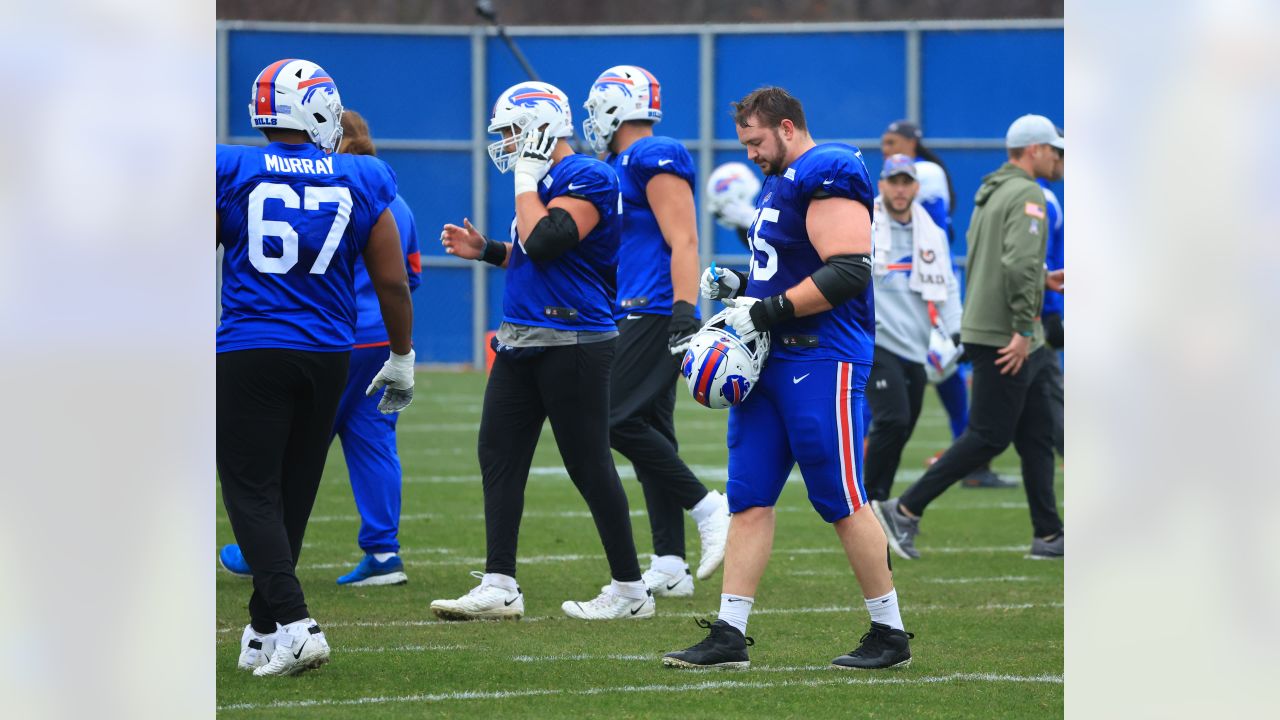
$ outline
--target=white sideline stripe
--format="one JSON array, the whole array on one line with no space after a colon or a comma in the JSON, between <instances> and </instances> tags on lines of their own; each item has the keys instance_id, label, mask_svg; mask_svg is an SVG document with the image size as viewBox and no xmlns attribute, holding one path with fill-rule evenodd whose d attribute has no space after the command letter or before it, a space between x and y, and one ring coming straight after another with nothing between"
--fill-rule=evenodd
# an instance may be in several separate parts
<instances>
[{"instance_id":1,"label":"white sideline stripe","mask_svg":"<svg viewBox=\"0 0 1280 720\"><path fill-rule=\"evenodd\" d=\"M602 655L586 654L573 654L569 655L553 655L533 656L523 655L511 657L512 661L525 663L551 661L609 660L624 661L652 661L657 660L659 656L653 655L637 655L615 654Z\"/></svg>"},{"instance_id":2,"label":"white sideline stripe","mask_svg":"<svg viewBox=\"0 0 1280 720\"><path fill-rule=\"evenodd\" d=\"M218 706L217 711L233 710L281 709L320 706L351 706L396 703L430 703L457 700L487 700L560 695L571 696L586 696L637 693L662 693L689 692L717 689L765 689L787 687L805 687L875 685L910 685L958 682L1023 683L1064 684L1062 675L1046 675L1028 676L987 673L954 673L948 675L911 678L899 678L847 676L816 679L771 681L721 680L687 684L673 684L637 685L569 690L553 688L533 688L522 690L488 691L466 691L395 696L375 696L329 700L279 701L269 703L243 703ZM831 673L840 672L830 668Z\"/></svg>"},{"instance_id":3,"label":"white sideline stripe","mask_svg":"<svg viewBox=\"0 0 1280 720\"><path fill-rule=\"evenodd\" d=\"M963 584L1009 582L1032 582L1042 580L1050 580L1055 579L1048 576L1041 578L1035 578L1028 576L1001 576L997 577L970 577L948 578L922 578L910 581L934 584ZM849 569L833 570L801 570L783 571L784 574L795 576L846 576L850 574Z\"/></svg>"},{"instance_id":4,"label":"white sideline stripe","mask_svg":"<svg viewBox=\"0 0 1280 720\"><path fill-rule=\"evenodd\" d=\"M1022 603L1008 604L992 603L976 606L936 605L911 605L904 609L909 613L918 613L942 611L1055 609L1064 609L1064 604L1060 602L1047 603ZM321 628L349 628L354 627L377 628L434 627L474 627L476 623L435 620L399 620L387 621L324 622ZM820 614L841 613L867 613L865 606L825 606L819 607L785 608L762 608L753 610L752 615ZM565 618L562 614L539 616L526 616L518 622L525 623ZM217 634L240 632L242 627L217 628Z\"/></svg>"},{"instance_id":5,"label":"white sideline stripe","mask_svg":"<svg viewBox=\"0 0 1280 720\"><path fill-rule=\"evenodd\" d=\"M370 647L348 647L340 646L333 651L339 654L346 653L371 653L404 652L445 651L452 651L470 649L470 646L462 645L404 645L400 646Z\"/></svg>"}]
</instances>

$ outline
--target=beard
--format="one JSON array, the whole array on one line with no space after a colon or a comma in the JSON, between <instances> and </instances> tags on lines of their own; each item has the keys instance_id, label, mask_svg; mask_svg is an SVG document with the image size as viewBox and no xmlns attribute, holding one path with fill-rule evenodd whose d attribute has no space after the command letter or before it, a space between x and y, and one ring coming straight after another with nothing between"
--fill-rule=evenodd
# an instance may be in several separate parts
<instances>
[{"instance_id":1,"label":"beard","mask_svg":"<svg viewBox=\"0 0 1280 720\"><path fill-rule=\"evenodd\" d=\"M786 154L786 150L782 140L780 132L775 128L773 132L777 154L770 156L759 154L755 162L762 172L767 176L780 174L781 168Z\"/></svg>"}]
</instances>

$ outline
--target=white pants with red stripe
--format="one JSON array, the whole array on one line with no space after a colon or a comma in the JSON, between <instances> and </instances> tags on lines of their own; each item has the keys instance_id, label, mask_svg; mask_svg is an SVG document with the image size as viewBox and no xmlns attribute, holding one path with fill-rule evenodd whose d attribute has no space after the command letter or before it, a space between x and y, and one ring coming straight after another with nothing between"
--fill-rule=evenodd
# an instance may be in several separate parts
<instances>
[{"instance_id":1,"label":"white pants with red stripe","mask_svg":"<svg viewBox=\"0 0 1280 720\"><path fill-rule=\"evenodd\" d=\"M776 502L795 463L799 464L811 504L828 523L847 517L868 502L862 479L865 388L871 365L824 360L794 360L770 357L757 385L742 404L730 409L727 441L729 453L727 494L731 513L754 507L771 507Z\"/></svg>"}]
</instances>

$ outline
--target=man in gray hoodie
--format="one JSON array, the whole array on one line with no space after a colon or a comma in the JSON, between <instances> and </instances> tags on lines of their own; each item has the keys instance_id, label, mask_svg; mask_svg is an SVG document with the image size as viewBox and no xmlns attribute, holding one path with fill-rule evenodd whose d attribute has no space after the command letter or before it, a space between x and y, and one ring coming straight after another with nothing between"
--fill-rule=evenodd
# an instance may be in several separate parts
<instances>
[{"instance_id":1,"label":"man in gray hoodie","mask_svg":"<svg viewBox=\"0 0 1280 720\"><path fill-rule=\"evenodd\" d=\"M920 557L913 545L922 514L930 503L971 471L999 455L1012 441L1021 459L1023 480L1033 525L1032 558L1061 558L1064 553L1063 525L1057 509L1054 487L1054 424L1050 399L1051 361L1039 315L1046 286L1061 291L1062 270L1046 275L1044 263L1048 230L1044 193L1034 179L1049 176L1056 170L1057 150L1065 147L1052 122L1043 116L1026 115L1013 122L1006 136L1009 161L985 178L977 194L967 237L969 247L968 290L962 321L962 340L973 366L972 401L968 428L919 481L898 498L872 504L894 551L905 559Z\"/></svg>"}]
</instances>

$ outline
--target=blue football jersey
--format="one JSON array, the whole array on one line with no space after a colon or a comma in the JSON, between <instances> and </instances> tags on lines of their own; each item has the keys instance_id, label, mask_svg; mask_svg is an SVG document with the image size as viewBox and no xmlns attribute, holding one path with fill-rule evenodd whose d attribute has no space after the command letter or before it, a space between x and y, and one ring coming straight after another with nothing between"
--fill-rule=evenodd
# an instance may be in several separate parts
<instances>
[{"instance_id":1,"label":"blue football jersey","mask_svg":"<svg viewBox=\"0 0 1280 720\"><path fill-rule=\"evenodd\" d=\"M1060 201L1046 179L1037 179L1038 184L1043 188L1046 201L1046 224L1048 228L1048 236L1046 244L1046 266L1048 270L1062 269L1064 265L1064 216ZM1044 295L1042 314L1061 314L1065 311L1063 294L1046 289Z\"/></svg>"},{"instance_id":2,"label":"blue football jersey","mask_svg":"<svg viewBox=\"0 0 1280 720\"><path fill-rule=\"evenodd\" d=\"M767 176L758 200L756 217L749 229L752 261L745 295L761 299L784 292L810 276L824 264L810 241L805 224L811 200L828 196L851 199L865 206L871 212L875 189L859 151L850 145L825 142L806 151L781 175ZM772 356L792 359L823 359L868 364L872 362L874 339L873 287L869 285L860 295L828 311L779 323L772 330Z\"/></svg>"},{"instance_id":3,"label":"blue football jersey","mask_svg":"<svg viewBox=\"0 0 1280 720\"><path fill-rule=\"evenodd\" d=\"M354 341L356 348L387 344L388 338L377 295L362 258L357 258L355 274L355 289L357 316ZM421 271L420 252L416 231L416 226L413 214L401 196L397 195L389 207L396 222L406 263L406 268L410 290L414 290L420 285Z\"/></svg>"},{"instance_id":4,"label":"blue football jersey","mask_svg":"<svg viewBox=\"0 0 1280 720\"><path fill-rule=\"evenodd\" d=\"M592 231L575 246L555 259L538 262L529 259L520 243L516 221L512 221L510 235L513 246L509 260L503 299L504 322L566 330L603 332L616 330L612 313L616 292L616 262L621 230L621 202L617 174L605 163L585 155L575 154L566 157L553 166L538 186L539 197L545 205L557 197L566 196L589 201L601 216Z\"/></svg>"},{"instance_id":5,"label":"blue football jersey","mask_svg":"<svg viewBox=\"0 0 1280 720\"><path fill-rule=\"evenodd\" d=\"M617 300L614 317L621 318L629 313L670 315L673 302L673 290L670 272L671 250L663 236L648 200L646 190L648 182L659 173L671 173L688 182L692 190L697 185L692 157L682 143L666 137L652 136L638 140L621 153L611 155L608 160L618 175L623 202L622 232L617 265Z\"/></svg>"},{"instance_id":6,"label":"blue football jersey","mask_svg":"<svg viewBox=\"0 0 1280 720\"><path fill-rule=\"evenodd\" d=\"M371 156L328 154L311 144L273 143L263 147L217 145L216 156L217 209L221 223L218 241L224 248L221 322L216 335L217 352L270 348L344 352L353 346L356 311L354 277L356 260L362 255L376 220L396 196L395 174L383 161Z\"/></svg>"}]
</instances>

